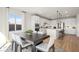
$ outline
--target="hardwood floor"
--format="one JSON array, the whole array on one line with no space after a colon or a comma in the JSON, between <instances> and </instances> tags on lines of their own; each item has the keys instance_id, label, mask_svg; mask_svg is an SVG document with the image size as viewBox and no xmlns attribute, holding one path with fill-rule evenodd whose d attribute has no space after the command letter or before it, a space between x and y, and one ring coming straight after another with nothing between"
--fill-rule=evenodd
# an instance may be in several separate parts
<instances>
[{"instance_id":1,"label":"hardwood floor","mask_svg":"<svg viewBox=\"0 0 79 59\"><path fill-rule=\"evenodd\" d=\"M79 37L77 37L74 35L66 35L62 38L57 38L59 39L55 40L55 48L62 48L66 51L64 52L79 52Z\"/></svg>"}]
</instances>

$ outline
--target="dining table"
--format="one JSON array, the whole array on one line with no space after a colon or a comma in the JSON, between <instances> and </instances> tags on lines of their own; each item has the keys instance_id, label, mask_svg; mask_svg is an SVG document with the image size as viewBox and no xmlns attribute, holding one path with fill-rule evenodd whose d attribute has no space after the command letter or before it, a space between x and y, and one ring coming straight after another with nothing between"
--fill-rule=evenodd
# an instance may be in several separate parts
<instances>
[{"instance_id":1,"label":"dining table","mask_svg":"<svg viewBox=\"0 0 79 59\"><path fill-rule=\"evenodd\" d=\"M29 35L24 33L20 35L21 39L26 42L27 41L31 42L32 44L32 52L36 52L36 45L37 45L43 42L43 40L44 40L49 37L51 37L49 35L45 34L33 33L31 34L33 35Z\"/></svg>"}]
</instances>

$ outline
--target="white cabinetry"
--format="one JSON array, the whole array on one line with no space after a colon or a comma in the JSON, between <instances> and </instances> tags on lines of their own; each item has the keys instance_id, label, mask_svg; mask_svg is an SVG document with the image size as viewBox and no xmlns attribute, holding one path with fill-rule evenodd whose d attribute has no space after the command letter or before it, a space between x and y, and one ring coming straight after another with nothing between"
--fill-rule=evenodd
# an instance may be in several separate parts
<instances>
[{"instance_id":1,"label":"white cabinetry","mask_svg":"<svg viewBox=\"0 0 79 59\"><path fill-rule=\"evenodd\" d=\"M40 21L40 17L35 15L34 14L31 18L31 27L34 32L35 30L35 23L38 23L39 25Z\"/></svg>"},{"instance_id":2,"label":"white cabinetry","mask_svg":"<svg viewBox=\"0 0 79 59\"><path fill-rule=\"evenodd\" d=\"M76 29L65 29L65 33L67 34L71 34L75 35L76 33Z\"/></svg>"},{"instance_id":3,"label":"white cabinetry","mask_svg":"<svg viewBox=\"0 0 79 59\"><path fill-rule=\"evenodd\" d=\"M60 31L63 29L47 29L47 35L51 35L49 36L52 37L54 39L56 39L60 37Z\"/></svg>"},{"instance_id":4,"label":"white cabinetry","mask_svg":"<svg viewBox=\"0 0 79 59\"><path fill-rule=\"evenodd\" d=\"M77 15L77 35L79 38L79 15Z\"/></svg>"}]
</instances>

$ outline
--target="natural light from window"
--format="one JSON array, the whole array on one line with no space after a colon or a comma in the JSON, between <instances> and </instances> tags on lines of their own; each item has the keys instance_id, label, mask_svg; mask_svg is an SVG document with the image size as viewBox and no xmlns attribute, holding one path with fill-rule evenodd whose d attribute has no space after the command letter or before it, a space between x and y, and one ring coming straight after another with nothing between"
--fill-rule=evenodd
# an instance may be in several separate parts
<instances>
[{"instance_id":1,"label":"natural light from window","mask_svg":"<svg viewBox=\"0 0 79 59\"><path fill-rule=\"evenodd\" d=\"M22 28L22 17L15 14L9 14L9 31L14 31L23 29Z\"/></svg>"}]
</instances>

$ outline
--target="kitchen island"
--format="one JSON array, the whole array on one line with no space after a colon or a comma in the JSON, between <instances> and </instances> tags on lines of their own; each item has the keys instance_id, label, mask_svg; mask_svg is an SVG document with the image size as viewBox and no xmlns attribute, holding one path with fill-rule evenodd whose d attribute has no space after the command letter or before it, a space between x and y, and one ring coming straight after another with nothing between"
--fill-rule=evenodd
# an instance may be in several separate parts
<instances>
[{"instance_id":1,"label":"kitchen island","mask_svg":"<svg viewBox=\"0 0 79 59\"><path fill-rule=\"evenodd\" d=\"M52 37L54 39L56 39L62 36L62 33L63 29L47 29L47 35L51 35L49 36Z\"/></svg>"}]
</instances>

